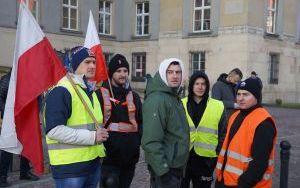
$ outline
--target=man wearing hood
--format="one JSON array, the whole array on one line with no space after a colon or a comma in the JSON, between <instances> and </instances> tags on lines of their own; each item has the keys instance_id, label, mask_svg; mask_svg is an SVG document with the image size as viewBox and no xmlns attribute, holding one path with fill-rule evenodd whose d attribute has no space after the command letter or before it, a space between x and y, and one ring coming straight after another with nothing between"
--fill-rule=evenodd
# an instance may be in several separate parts
<instances>
[{"instance_id":1,"label":"man wearing hood","mask_svg":"<svg viewBox=\"0 0 300 188\"><path fill-rule=\"evenodd\" d=\"M185 167L188 159L190 138L189 137L189 127L185 115L184 109L178 94L179 88L182 82L183 65L180 59L173 58L163 60L159 67L159 70L150 81L147 87L146 94L147 97L144 103L143 110L143 119L144 125L143 129L142 144L145 154L145 158L151 177L151 187L156 188L179 188L184 172Z\"/></svg>"},{"instance_id":2,"label":"man wearing hood","mask_svg":"<svg viewBox=\"0 0 300 188\"><path fill-rule=\"evenodd\" d=\"M100 178L101 172L101 167L100 158L105 157L104 147L102 142L106 140L108 136L107 131L103 128L96 128L96 123L101 123L103 118L99 102L92 86L92 84L88 84L90 79L94 78L95 74L95 55L88 49L84 47L76 47L71 50L71 63L74 74L70 74L74 84L66 77L62 78L55 87L51 90L46 99L45 114L45 126L46 138L52 174L57 188L65 187L80 188L87 187L96 188ZM97 122L95 122L86 109L89 108Z\"/></svg>"},{"instance_id":3,"label":"man wearing hood","mask_svg":"<svg viewBox=\"0 0 300 188\"><path fill-rule=\"evenodd\" d=\"M103 124L108 129L109 135L109 139L104 143L106 150L107 157L103 161L103 167L102 186L105 188L111 187L118 188L129 188L134 176L136 162L138 162L142 130L142 104L139 95L131 89L128 78L129 72L129 65L125 57L120 54L116 54L111 60L108 66L109 76L111 83L113 95L111 94L109 85L107 83L96 92L100 101L104 119Z\"/></svg>"},{"instance_id":4,"label":"man wearing hood","mask_svg":"<svg viewBox=\"0 0 300 188\"><path fill-rule=\"evenodd\" d=\"M223 102L209 97L209 80L205 72L197 71L190 78L188 89L188 96L182 99L183 104L185 108L186 115L190 128L190 153L185 175L182 184L182 188L189 188L190 182L191 180L194 188L210 188L213 180L213 173L216 163L218 154L224 138L225 133L226 119L224 113L224 107Z\"/></svg>"}]
</instances>

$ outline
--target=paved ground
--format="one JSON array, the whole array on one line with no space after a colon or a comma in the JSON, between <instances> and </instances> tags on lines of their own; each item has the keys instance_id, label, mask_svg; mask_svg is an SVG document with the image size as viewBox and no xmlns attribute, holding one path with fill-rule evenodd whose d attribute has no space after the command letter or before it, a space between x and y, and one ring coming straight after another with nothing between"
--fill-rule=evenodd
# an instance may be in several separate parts
<instances>
[{"instance_id":1,"label":"paved ground","mask_svg":"<svg viewBox=\"0 0 300 188\"><path fill-rule=\"evenodd\" d=\"M277 123L278 133L278 140L276 146L276 157L275 164L276 170L275 174L273 178L274 181L273 186L275 188L279 188L280 170L280 154L279 143L283 140L288 140L292 146L290 159L289 178L289 188L298 188L300 185L300 122L300 110L269 107L267 107L271 113L275 118ZM37 182L33 182L19 181L18 178L17 173L12 173L9 180L13 182L13 188L47 188L54 187L52 178L49 174L44 176ZM147 171L145 163L143 159L143 155L141 155L141 159L137 165L136 172L131 188L149 188L149 175Z\"/></svg>"}]
</instances>

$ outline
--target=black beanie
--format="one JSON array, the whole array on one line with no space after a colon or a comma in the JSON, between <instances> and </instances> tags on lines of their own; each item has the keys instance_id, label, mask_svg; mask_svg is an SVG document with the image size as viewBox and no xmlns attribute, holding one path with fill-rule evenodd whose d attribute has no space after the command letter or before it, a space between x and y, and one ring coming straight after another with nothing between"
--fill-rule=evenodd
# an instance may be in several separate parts
<instances>
[{"instance_id":1,"label":"black beanie","mask_svg":"<svg viewBox=\"0 0 300 188\"><path fill-rule=\"evenodd\" d=\"M117 55L114 55L112 59L110 61L108 66L109 70L108 69L109 75L110 79L111 78L115 71L119 68L123 67L127 68L128 72L129 75L129 65L126 59L123 55L119 54L115 54Z\"/></svg>"},{"instance_id":2,"label":"black beanie","mask_svg":"<svg viewBox=\"0 0 300 188\"><path fill-rule=\"evenodd\" d=\"M250 78L247 79L241 82L238 86L237 90L246 90L250 92L258 101L259 103L261 102L261 98L262 92L259 81L258 79L254 79L250 77Z\"/></svg>"}]
</instances>

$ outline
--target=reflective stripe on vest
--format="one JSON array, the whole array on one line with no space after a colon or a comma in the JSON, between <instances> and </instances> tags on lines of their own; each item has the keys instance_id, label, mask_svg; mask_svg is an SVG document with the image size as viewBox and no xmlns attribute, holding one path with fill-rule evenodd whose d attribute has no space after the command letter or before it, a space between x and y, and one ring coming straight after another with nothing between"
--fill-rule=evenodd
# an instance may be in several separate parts
<instances>
[{"instance_id":1,"label":"reflective stripe on vest","mask_svg":"<svg viewBox=\"0 0 300 188\"><path fill-rule=\"evenodd\" d=\"M189 123L190 129L190 136L191 142L190 149L194 148L195 152L200 156L209 157L216 157L216 149L218 142L218 127L222 114L224 110L224 106L222 102L211 98L208 99L206 107L202 117L197 128L195 126L188 112L187 108L187 104L188 98L186 97L182 99L182 102L185 110L187 119Z\"/></svg>"},{"instance_id":2,"label":"reflective stripe on vest","mask_svg":"<svg viewBox=\"0 0 300 188\"><path fill-rule=\"evenodd\" d=\"M50 143L47 143L48 150L65 149L82 148L87 147L84 145L74 145L70 144L56 143L57 142L53 143L49 142ZM94 123L92 124L76 125L71 128L75 129L86 129L91 131L95 131L95 125Z\"/></svg>"},{"instance_id":3,"label":"reflective stripe on vest","mask_svg":"<svg viewBox=\"0 0 300 188\"><path fill-rule=\"evenodd\" d=\"M103 124L106 125L106 123L109 119L111 115L111 111L112 107L111 103L110 98L109 90L105 88L101 87L100 90L102 94L104 106L103 109L104 112L103 113L104 119Z\"/></svg>"},{"instance_id":4,"label":"reflective stripe on vest","mask_svg":"<svg viewBox=\"0 0 300 188\"><path fill-rule=\"evenodd\" d=\"M129 123L123 122L113 122L109 124L107 128L109 130L107 131L124 132L136 132L138 131L138 127L135 116L136 108L134 102L133 94L130 90L126 97L126 100L128 112ZM104 109L103 107L104 113L104 126L110 118L112 109L109 91L108 89L102 87L101 90L101 92L103 97Z\"/></svg>"},{"instance_id":5,"label":"reflective stripe on vest","mask_svg":"<svg viewBox=\"0 0 300 188\"><path fill-rule=\"evenodd\" d=\"M103 144L88 146L90 145L79 145L81 146L71 144L59 143L58 141L50 139L46 136L46 141L48 146L48 150L50 162L51 165L60 165L71 164L81 162L89 161L93 160L98 157L104 157L105 155L104 148ZM92 119L84 107L83 104L72 86L68 80L62 79L57 86L65 87L69 92L71 96L71 101L72 111L71 115L67 121L67 126L74 129L78 129L95 130L94 123ZM93 104L82 88L78 85L76 85L83 98L86 102L88 106L91 110L98 122L102 122L102 116L101 107L99 102L95 93L92 94Z\"/></svg>"},{"instance_id":6,"label":"reflective stripe on vest","mask_svg":"<svg viewBox=\"0 0 300 188\"><path fill-rule=\"evenodd\" d=\"M244 171L231 165L227 164L226 163L225 169L223 170L225 170L232 173L239 175L239 176L242 175L242 174ZM263 176L263 179L267 180L271 178L271 174L267 173L266 172ZM221 170L222 166L222 164L221 163L217 163L216 168L220 170Z\"/></svg>"},{"instance_id":7,"label":"reflective stripe on vest","mask_svg":"<svg viewBox=\"0 0 300 188\"><path fill-rule=\"evenodd\" d=\"M238 111L233 114L230 118L228 124L226 137L219 155L216 167L216 173L218 181L224 181L225 186L237 186L237 183L240 176L243 173L248 169L249 161L250 163L253 159L251 156L251 150L252 144L254 137L256 128L264 121L268 118L272 120L274 128L276 129L274 120L271 116L265 109L261 108L257 108L250 113L246 117L241 124L240 128L234 136L228 145L228 139L231 127L236 118L240 112ZM262 178L254 187L271 187L272 185L271 175L272 175L274 167L274 156L275 158L274 149L276 138L276 134L273 141L273 147L269 157L268 166ZM225 158L225 153L227 157L226 164L223 164ZM222 172L222 167L224 169ZM227 154L226 152L227 148Z\"/></svg>"}]
</instances>

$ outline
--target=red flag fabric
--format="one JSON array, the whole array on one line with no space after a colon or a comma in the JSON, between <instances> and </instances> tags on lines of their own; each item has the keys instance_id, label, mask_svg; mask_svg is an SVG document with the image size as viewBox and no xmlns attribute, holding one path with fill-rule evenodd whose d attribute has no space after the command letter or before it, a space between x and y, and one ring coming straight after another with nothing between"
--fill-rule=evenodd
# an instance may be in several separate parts
<instances>
[{"instance_id":1,"label":"red flag fabric","mask_svg":"<svg viewBox=\"0 0 300 188\"><path fill-rule=\"evenodd\" d=\"M20 153L29 160L30 160L36 173L40 176L44 170L43 151L41 135L41 129L39 117L39 111L37 98L40 95L50 87L57 83L66 73L64 68L46 37L30 12L23 2L21 2L20 6L18 23L16 35L16 43L12 70L7 99L6 103L0 140L0 148L6 151L19 154Z\"/></svg>"},{"instance_id":2,"label":"red flag fabric","mask_svg":"<svg viewBox=\"0 0 300 188\"><path fill-rule=\"evenodd\" d=\"M90 49L96 56L96 69L95 80L97 83L108 79L108 74L105 62L105 57L104 59L102 48L96 28L92 13L90 10L90 12L88 26L85 41L84 46Z\"/></svg>"}]
</instances>

